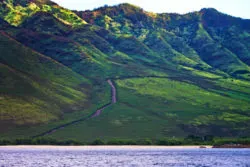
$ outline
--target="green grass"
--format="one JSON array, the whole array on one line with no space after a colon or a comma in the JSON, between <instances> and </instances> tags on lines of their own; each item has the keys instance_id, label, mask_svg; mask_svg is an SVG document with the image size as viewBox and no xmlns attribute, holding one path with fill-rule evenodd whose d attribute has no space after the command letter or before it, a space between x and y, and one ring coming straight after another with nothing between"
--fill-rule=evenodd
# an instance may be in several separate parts
<instances>
[{"instance_id":1,"label":"green grass","mask_svg":"<svg viewBox=\"0 0 250 167\"><path fill-rule=\"evenodd\" d=\"M236 96L229 97L218 94L217 90L209 91L192 84L161 78L139 78L135 79L116 80L118 94L118 103L108 108L98 117L66 128L56 132L48 136L58 139L75 139L79 141L90 141L96 138L107 140L115 138L124 139L158 138L175 136L180 137L184 137L190 134L196 134L203 135L213 133L210 128L214 126L218 129L217 136L220 131L222 136L230 136L230 133L236 133L240 128L246 132L249 131L247 124L249 124L249 117L248 112L250 108L249 102L241 99ZM228 131L223 132L224 127L228 127ZM238 86L244 86L239 84ZM248 95L248 100L250 99Z\"/></svg>"},{"instance_id":2,"label":"green grass","mask_svg":"<svg viewBox=\"0 0 250 167\"><path fill-rule=\"evenodd\" d=\"M152 79L149 78L145 79L128 80L118 81L117 84L121 87L133 90L135 90L137 94L155 97L156 99L160 99L171 102L172 101L177 101L181 103L188 103L195 106L204 106L206 105L213 109L218 110L223 109L221 110L227 109L229 110L240 109L243 111L250 111L250 105L246 102L233 99L225 97L215 93L199 88L198 86L186 83L183 83L166 79Z\"/></svg>"},{"instance_id":3,"label":"green grass","mask_svg":"<svg viewBox=\"0 0 250 167\"><path fill-rule=\"evenodd\" d=\"M8 122L9 126L16 125L31 125L45 123L50 121L59 120L65 112L70 112L89 107L88 103L90 103L89 99L91 86L89 81L66 67L51 59L32 50L5 36L0 35L0 48L1 52L0 59L4 64L0 63L1 84L0 88L1 92L0 95L1 99L0 104L1 105L0 116L1 122ZM2 127L1 131L5 129Z\"/></svg>"},{"instance_id":4,"label":"green grass","mask_svg":"<svg viewBox=\"0 0 250 167\"><path fill-rule=\"evenodd\" d=\"M137 139L151 137L159 138L165 136L160 132L167 129L162 129L168 125L168 120L163 120L157 117L155 117L136 109L123 104L118 104L113 106L106 109L101 116L94 119L90 120L68 127L49 136L54 138L71 139L69 138L76 139L82 141L90 141L95 138L110 139L116 138L127 139Z\"/></svg>"},{"instance_id":5,"label":"green grass","mask_svg":"<svg viewBox=\"0 0 250 167\"><path fill-rule=\"evenodd\" d=\"M25 122L26 124L20 126L16 126L12 124L8 121L1 121L2 125L5 125L5 128L1 129L0 128L1 132L0 138L10 139L25 138L34 136L38 135L55 127L77 120L81 118L84 118L95 112L97 109L110 102L110 89L109 85L105 82L104 84L99 84L93 83L94 87L93 85L91 96L90 94L91 99L88 105L83 107L85 108L83 109L78 108L80 109L75 108L75 112L67 112L62 115L59 120L55 121L50 121L49 123L47 119L45 123L38 125L36 124L31 126ZM16 105L18 105L23 108L27 110L27 109L24 102L20 102L20 104L13 100L13 97L10 99L15 102L13 108L16 109ZM29 113L22 112L26 117L30 117L33 116ZM5 104L10 104L10 101L6 101L8 102L3 104L4 107L9 106ZM31 101L26 101L27 105L34 106L29 102ZM30 120L36 121L36 117L32 117ZM42 112L42 114L47 114L46 119L48 117L48 113L44 112ZM38 121L41 121L42 117L38 117ZM9 110L2 110L0 111L5 111L10 112ZM49 110L47 111L51 110L53 109L47 109Z\"/></svg>"}]
</instances>

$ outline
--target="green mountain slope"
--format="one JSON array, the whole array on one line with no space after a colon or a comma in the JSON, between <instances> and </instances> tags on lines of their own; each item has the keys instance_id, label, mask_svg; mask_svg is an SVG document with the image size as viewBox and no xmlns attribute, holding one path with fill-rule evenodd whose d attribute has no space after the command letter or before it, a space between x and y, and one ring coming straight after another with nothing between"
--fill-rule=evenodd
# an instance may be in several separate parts
<instances>
[{"instance_id":1,"label":"green mountain slope","mask_svg":"<svg viewBox=\"0 0 250 167\"><path fill-rule=\"evenodd\" d=\"M184 137L190 134L201 136L209 135L222 136L248 136L249 132L249 108L250 94L245 92L246 86L249 91L250 86L247 82L243 85L235 81L220 79L215 82L207 83L203 89L198 85L180 81L164 78L135 78L133 79L118 80L116 83L118 91L118 103L109 108L104 111L103 115L95 119L90 120L68 127L67 127L48 136L60 139L67 139L74 138L80 141L91 141L96 138L101 138L107 140L115 138L131 139L152 138L154 139L166 137ZM216 83L221 86L220 89L212 86ZM230 88L222 87L225 83L231 86Z\"/></svg>"},{"instance_id":2,"label":"green mountain slope","mask_svg":"<svg viewBox=\"0 0 250 167\"><path fill-rule=\"evenodd\" d=\"M1 56L0 54L1 66L1 123L7 123L11 125L21 125L46 123L53 120L58 120L63 117L64 112L76 111L85 108L89 102L88 95L89 97L89 91L87 90L90 85L89 81L85 79L71 70L49 58L36 52L24 46L10 37L6 32L1 31L0 38ZM80 86L85 85L86 87Z\"/></svg>"},{"instance_id":3,"label":"green mountain slope","mask_svg":"<svg viewBox=\"0 0 250 167\"><path fill-rule=\"evenodd\" d=\"M111 78L117 87L118 102L108 107L97 117L56 131L48 136L60 139L92 140L96 138L156 138L178 136L184 137L191 134L200 135L231 136L249 136L250 103L250 69L249 65L250 31L250 21L229 16L212 9L207 9L183 15L166 13L160 14L151 13L131 4L122 4L110 7L103 7L90 11L70 11L48 0L2 0L0 4L0 36L1 90L0 94L1 112L0 124L7 126L10 130L0 129L3 137L25 137L40 134L59 125L82 118L110 102L110 88L106 81Z\"/></svg>"},{"instance_id":4,"label":"green mountain slope","mask_svg":"<svg viewBox=\"0 0 250 167\"><path fill-rule=\"evenodd\" d=\"M197 66L197 63L191 61L198 57L205 63L213 68L221 70L232 75L244 78L249 79L248 55L249 53L248 47L249 39L249 20L245 20L229 16L219 12L214 9L203 9L198 12L190 13L185 15L171 14L155 14L144 11L138 7L128 4L122 4L114 7L99 8L94 11L78 12L78 15L88 22L94 24L96 24L116 34L123 34L135 36L139 40L147 45L158 53L160 52L176 64L185 64L189 63L189 66ZM181 49L192 47L191 55L196 57L190 57L190 51ZM166 42L166 38L169 40Z\"/></svg>"}]
</instances>

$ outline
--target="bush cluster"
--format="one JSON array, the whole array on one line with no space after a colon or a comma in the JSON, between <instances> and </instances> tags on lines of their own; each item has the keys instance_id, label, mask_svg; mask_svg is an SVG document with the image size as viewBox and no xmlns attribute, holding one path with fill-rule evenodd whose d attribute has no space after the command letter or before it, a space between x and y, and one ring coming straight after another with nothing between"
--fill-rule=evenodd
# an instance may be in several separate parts
<instances>
[{"instance_id":1,"label":"bush cluster","mask_svg":"<svg viewBox=\"0 0 250 167\"><path fill-rule=\"evenodd\" d=\"M0 145L156 145L167 146L188 145L211 145L215 146L230 145L237 145L235 144L244 145L250 145L250 138L244 137L246 138L216 138L212 136L201 136L203 137L190 135L191 136L189 136L185 138L171 138L153 139L155 140L147 139L132 140L124 139L115 139L109 140L95 139L94 141L90 142L82 142L74 140L69 140L61 141L51 138L45 138L23 139L18 139L12 140L4 139L0 139Z\"/></svg>"}]
</instances>

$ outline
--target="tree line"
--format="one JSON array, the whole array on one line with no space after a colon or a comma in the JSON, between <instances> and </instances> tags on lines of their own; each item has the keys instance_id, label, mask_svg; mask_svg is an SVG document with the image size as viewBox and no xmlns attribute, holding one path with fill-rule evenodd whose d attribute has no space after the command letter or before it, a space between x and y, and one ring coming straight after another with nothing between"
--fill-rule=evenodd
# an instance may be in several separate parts
<instances>
[{"instance_id":1,"label":"tree line","mask_svg":"<svg viewBox=\"0 0 250 167\"><path fill-rule=\"evenodd\" d=\"M65 140L63 141L51 138L40 137L38 138L34 138L12 139L14 140L8 139L0 139L0 145L70 145L104 145L150 145L169 146L190 145L210 145L214 146L233 145L246 145L250 146L250 139L249 137L239 138L221 138L210 136L201 136L203 137L190 135L191 136L189 136L185 138L173 138L151 139L140 139L136 140L130 139L112 139L110 140L96 139L92 141L88 142L79 141L75 140Z\"/></svg>"}]
</instances>

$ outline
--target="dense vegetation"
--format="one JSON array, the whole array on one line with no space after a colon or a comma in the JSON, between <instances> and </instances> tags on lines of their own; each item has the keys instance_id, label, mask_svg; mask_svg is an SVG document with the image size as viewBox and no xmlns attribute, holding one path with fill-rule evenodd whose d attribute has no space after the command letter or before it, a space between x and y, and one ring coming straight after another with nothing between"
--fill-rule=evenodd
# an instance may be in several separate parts
<instances>
[{"instance_id":1,"label":"dense vegetation","mask_svg":"<svg viewBox=\"0 0 250 167\"><path fill-rule=\"evenodd\" d=\"M70 11L48 0L1 0L0 5L0 125L1 138L27 138L49 130L66 123L86 117L110 101L110 87L105 81L110 78L115 82L119 102L107 108L99 117L74 124L49 135L54 139L85 141L89 142L99 138L112 145L112 139L117 138L136 141L142 138L152 138L163 139L167 137L179 137L184 138L190 134L200 136L239 137L250 136L250 21L229 16L214 9L207 9L183 15L175 14L159 14L147 12L136 6L129 4L122 4L110 7L106 6L90 11Z\"/></svg>"},{"instance_id":2,"label":"dense vegetation","mask_svg":"<svg viewBox=\"0 0 250 167\"><path fill-rule=\"evenodd\" d=\"M239 139L231 138L215 138L212 136L205 136L201 137L197 136L192 136L192 135L185 138L172 138L152 139L154 140L148 139L130 140L118 139L114 139L106 141L100 139L96 139L90 142L81 142L74 140L66 140L64 141L51 138L44 138L28 139L30 138L22 139L8 140L4 139L0 140L0 146L3 145L72 145L125 145L149 145L170 146L176 146L181 145L185 146L192 145L210 145L216 147L221 147L225 146L229 147L250 147L250 139L248 138L237 138Z\"/></svg>"},{"instance_id":3,"label":"dense vegetation","mask_svg":"<svg viewBox=\"0 0 250 167\"><path fill-rule=\"evenodd\" d=\"M14 0L5 0L0 2L1 7L2 5L1 12L1 17L3 17L6 21L12 25L17 26L19 25L25 20L36 13L41 11L46 12L53 15L56 18L64 23L68 25L75 26L86 24L86 22L78 17L75 13L69 10L63 8L52 2L43 0L31 1L33 0L22 0L18 1Z\"/></svg>"}]
</instances>

